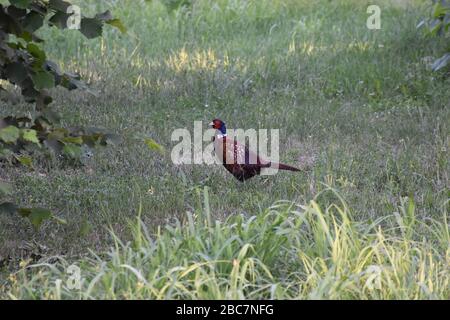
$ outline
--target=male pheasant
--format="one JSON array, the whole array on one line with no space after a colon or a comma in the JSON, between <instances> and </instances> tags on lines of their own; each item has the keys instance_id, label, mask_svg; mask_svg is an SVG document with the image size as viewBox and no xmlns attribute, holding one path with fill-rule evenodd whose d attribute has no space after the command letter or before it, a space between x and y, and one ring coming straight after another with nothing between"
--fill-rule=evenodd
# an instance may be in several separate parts
<instances>
[{"instance_id":1,"label":"male pheasant","mask_svg":"<svg viewBox=\"0 0 450 320\"><path fill-rule=\"evenodd\" d=\"M263 159L252 151L245 145L243 145L234 139L227 139L227 135L225 123L219 119L215 119L208 125L216 130L214 138L214 148L216 156L226 169L237 179L242 182L260 174L263 168L272 168L281 170L296 171L301 171L298 169L288 165L273 162Z\"/></svg>"}]
</instances>

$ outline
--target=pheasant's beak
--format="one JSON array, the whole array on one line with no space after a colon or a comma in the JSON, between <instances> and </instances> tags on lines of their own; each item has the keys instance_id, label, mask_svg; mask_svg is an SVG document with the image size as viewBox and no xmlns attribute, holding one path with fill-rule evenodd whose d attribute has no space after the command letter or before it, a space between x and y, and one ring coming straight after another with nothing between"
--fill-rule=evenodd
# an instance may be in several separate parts
<instances>
[{"instance_id":1,"label":"pheasant's beak","mask_svg":"<svg viewBox=\"0 0 450 320\"><path fill-rule=\"evenodd\" d=\"M211 121L208 125L208 127L213 128L214 128L214 123L212 122Z\"/></svg>"}]
</instances>

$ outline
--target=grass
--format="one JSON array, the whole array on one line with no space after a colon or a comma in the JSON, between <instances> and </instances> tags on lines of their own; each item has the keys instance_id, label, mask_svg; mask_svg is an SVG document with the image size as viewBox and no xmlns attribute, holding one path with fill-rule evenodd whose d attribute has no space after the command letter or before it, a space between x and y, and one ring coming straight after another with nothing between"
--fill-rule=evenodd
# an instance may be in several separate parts
<instances>
[{"instance_id":1,"label":"grass","mask_svg":"<svg viewBox=\"0 0 450 320\"><path fill-rule=\"evenodd\" d=\"M130 31L124 36L113 30L106 30L103 40L87 40L74 31L43 30L50 56L69 70L78 70L100 94L96 97L80 91L54 90L55 108L63 114L63 125L101 125L124 136L121 145L100 150L80 168L68 168L51 160L35 163L34 171L23 168L1 168L0 178L12 181L17 188L16 203L49 207L69 223L62 225L46 221L39 231L17 217L0 216L0 282L5 284L0 296L7 298L208 298L449 298L449 238L448 233L449 179L449 80L443 75L429 72L426 56L439 57L446 43L438 39L426 39L415 28L427 1L374 1L381 6L382 30L372 31L366 28L368 1L216 1L200 0L189 11L168 12L159 1L77 1L86 15L109 8L124 21ZM232 128L280 128L281 160L306 169L300 174L283 173L270 177L258 177L241 186L219 166L173 166L169 156L148 150L140 138L151 137L170 150L174 143L170 141L171 132L178 128L192 128L194 120L210 121L218 116ZM75 262L81 267L84 283L81 291L69 291L64 281L55 286L55 279L66 279L65 267ZM12 106L1 103L0 116L30 110L25 104ZM208 205L204 205L204 188L209 188Z\"/></svg>"},{"instance_id":2,"label":"grass","mask_svg":"<svg viewBox=\"0 0 450 320\"><path fill-rule=\"evenodd\" d=\"M248 217L241 215L229 217L223 222L212 219L208 205L208 189L204 188L204 206L187 215L185 220L176 222L151 236L139 213L137 221L131 224L134 236L132 242L124 243L113 234L114 245L104 257L93 253L74 264L80 268L80 288L70 287L72 274L67 272L70 262L58 257L52 262L43 261L10 275L10 287L4 296L14 299L229 299L446 299L450 294L449 249L450 234L445 215L442 222L430 219L426 222L416 221L414 202L405 198L395 214L382 217L371 224L356 222L346 204L337 196L336 202L323 209L318 205L321 195L305 206L285 201L280 201L257 215ZM432 237L414 239L424 227ZM386 222L393 225L390 229L381 226ZM322 194L333 193L333 190L325 190Z\"/></svg>"}]
</instances>

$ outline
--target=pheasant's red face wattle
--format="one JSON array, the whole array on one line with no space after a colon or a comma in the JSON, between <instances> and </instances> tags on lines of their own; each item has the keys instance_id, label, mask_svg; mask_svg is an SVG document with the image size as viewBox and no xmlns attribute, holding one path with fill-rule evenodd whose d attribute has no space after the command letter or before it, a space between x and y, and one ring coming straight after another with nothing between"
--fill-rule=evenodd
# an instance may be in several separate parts
<instances>
[{"instance_id":1,"label":"pheasant's red face wattle","mask_svg":"<svg viewBox=\"0 0 450 320\"><path fill-rule=\"evenodd\" d=\"M214 119L213 122L213 128L216 129L220 129L222 125L222 121L218 119Z\"/></svg>"}]
</instances>

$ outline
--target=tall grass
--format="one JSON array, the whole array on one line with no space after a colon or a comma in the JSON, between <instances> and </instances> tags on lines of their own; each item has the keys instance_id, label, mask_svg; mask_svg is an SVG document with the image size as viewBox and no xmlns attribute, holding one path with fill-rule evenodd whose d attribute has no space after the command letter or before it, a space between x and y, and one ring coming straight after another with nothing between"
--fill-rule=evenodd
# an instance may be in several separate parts
<instances>
[{"instance_id":1,"label":"tall grass","mask_svg":"<svg viewBox=\"0 0 450 320\"><path fill-rule=\"evenodd\" d=\"M305 206L282 200L255 216L234 215L222 222L212 220L207 189L204 188L202 204L193 212L187 212L184 220L178 220L151 236L139 215L130 224L134 238L126 244L113 234L115 244L107 253L100 255L93 252L75 263L81 270L80 290L70 289L71 275L66 272L70 262L58 257L52 261L28 266L23 262L23 269L11 275L0 293L0 297L14 299L262 299L450 299L450 231L444 207L442 220L416 221L414 202L408 198L401 199L396 211L372 221L358 221L353 216L353 212L334 190L328 188Z\"/></svg>"}]
</instances>

